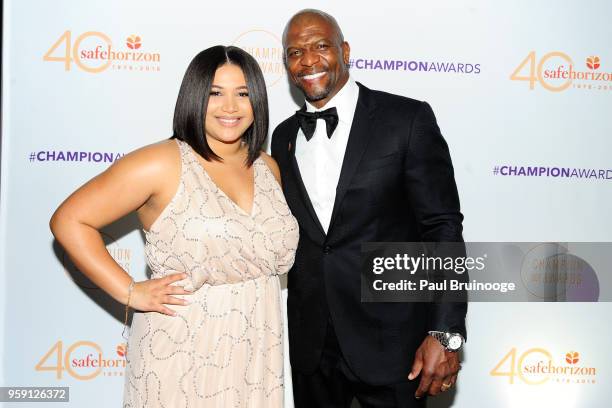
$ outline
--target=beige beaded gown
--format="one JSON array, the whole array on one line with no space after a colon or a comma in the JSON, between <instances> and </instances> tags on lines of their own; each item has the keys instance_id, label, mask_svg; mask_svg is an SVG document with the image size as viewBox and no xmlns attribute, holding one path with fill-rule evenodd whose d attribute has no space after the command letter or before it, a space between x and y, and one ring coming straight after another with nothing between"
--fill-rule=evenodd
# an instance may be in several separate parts
<instances>
[{"instance_id":1,"label":"beige beaded gown","mask_svg":"<svg viewBox=\"0 0 612 408\"><path fill-rule=\"evenodd\" d=\"M124 402L125 408L233 407L274 408L283 406L283 337L279 275L286 273L293 263L298 240L298 226L287 205L279 185L265 162L259 157L254 163L254 199L251 213L242 210L217 187L198 161L196 154L186 142L178 141L182 166L178 191L146 234L145 254L154 279L178 272L187 273L188 278L178 283L194 293L187 297L192 303L187 306L169 306L178 312L176 318L153 312L134 314L128 346Z\"/></svg>"}]
</instances>

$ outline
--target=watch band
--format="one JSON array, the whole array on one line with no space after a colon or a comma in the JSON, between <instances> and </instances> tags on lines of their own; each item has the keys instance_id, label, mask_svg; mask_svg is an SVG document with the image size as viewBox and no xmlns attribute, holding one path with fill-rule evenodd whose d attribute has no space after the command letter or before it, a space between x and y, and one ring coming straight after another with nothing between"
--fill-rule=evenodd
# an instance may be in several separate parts
<instances>
[{"instance_id":1,"label":"watch band","mask_svg":"<svg viewBox=\"0 0 612 408\"><path fill-rule=\"evenodd\" d=\"M437 331L429 331L428 334L430 335L440 342L440 343L447 351L451 351L455 352L461 349L465 341L462 335L458 333L454 333ZM454 347L450 344L451 338L455 339L459 339L459 345Z\"/></svg>"}]
</instances>

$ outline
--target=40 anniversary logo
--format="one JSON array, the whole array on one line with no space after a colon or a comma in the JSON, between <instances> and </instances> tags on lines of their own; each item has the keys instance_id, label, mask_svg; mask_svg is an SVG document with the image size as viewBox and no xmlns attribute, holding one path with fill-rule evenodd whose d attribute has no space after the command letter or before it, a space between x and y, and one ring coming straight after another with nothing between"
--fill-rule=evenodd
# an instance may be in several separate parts
<instances>
[{"instance_id":1,"label":"40 anniversary logo","mask_svg":"<svg viewBox=\"0 0 612 408\"><path fill-rule=\"evenodd\" d=\"M96 31L90 31L80 34L73 41L73 33L68 29L53 43L43 56L43 60L47 62L63 62L65 71L70 71L73 63L81 70L93 74L105 71L110 68L117 71L160 71L161 56L159 52L151 52L142 50L144 42L141 36L132 34L125 38L125 48L116 48L108 34Z\"/></svg>"},{"instance_id":2,"label":"40 anniversary logo","mask_svg":"<svg viewBox=\"0 0 612 408\"><path fill-rule=\"evenodd\" d=\"M586 56L584 60L584 68L576 64L568 54L558 51L549 52L538 58L536 51L531 51L519 64L510 75L510 80L528 82L530 90L534 90L537 83L545 89L552 92L559 92L564 91L571 87L577 89L607 91L612 91L612 72L606 72L604 68L600 70L602 63L602 57L595 55Z\"/></svg>"},{"instance_id":3,"label":"40 anniversary logo","mask_svg":"<svg viewBox=\"0 0 612 408\"><path fill-rule=\"evenodd\" d=\"M531 385L540 385L551 382L570 384L596 384L597 368L583 362L583 357L579 352L571 350L564 353L552 353L547 349L536 347L527 350L521 353L516 348L512 348L494 367L489 374L495 377L507 377L509 384L515 384L516 377L523 383ZM553 356L561 354L557 359Z\"/></svg>"},{"instance_id":4,"label":"40 anniversary logo","mask_svg":"<svg viewBox=\"0 0 612 408\"><path fill-rule=\"evenodd\" d=\"M56 379L61 380L66 372L73 378L84 381L91 380L101 375L108 376L122 376L126 366L126 344L118 344L115 349L116 356L104 354L101 346L97 343L90 341L78 341L72 344L66 346L62 340L59 340L48 349L35 366L35 370L41 372L54 372Z\"/></svg>"}]
</instances>

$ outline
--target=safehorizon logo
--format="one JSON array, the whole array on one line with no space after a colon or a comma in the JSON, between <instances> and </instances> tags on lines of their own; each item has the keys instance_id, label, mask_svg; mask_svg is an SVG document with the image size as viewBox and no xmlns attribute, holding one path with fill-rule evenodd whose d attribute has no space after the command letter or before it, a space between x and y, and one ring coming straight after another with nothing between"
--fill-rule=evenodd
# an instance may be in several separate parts
<instances>
[{"instance_id":1,"label":"safehorizon logo","mask_svg":"<svg viewBox=\"0 0 612 408\"><path fill-rule=\"evenodd\" d=\"M575 64L568 54L557 51L550 52L538 59L535 51L531 51L511 73L510 80L529 82L529 89L534 91L536 82L545 89L552 92L559 92L564 91L571 87L575 89L601 91L612 91L612 71L597 71L601 66L602 60L600 56L592 55L585 58L585 69Z\"/></svg>"},{"instance_id":2,"label":"safehorizon logo","mask_svg":"<svg viewBox=\"0 0 612 408\"><path fill-rule=\"evenodd\" d=\"M127 47L131 49L139 49L141 46L141 38L136 35L132 35L127 38L126 43Z\"/></svg>"},{"instance_id":3,"label":"safehorizon logo","mask_svg":"<svg viewBox=\"0 0 612 408\"><path fill-rule=\"evenodd\" d=\"M550 382L569 384L596 384L597 368L587 365L580 365L580 353L573 351L566 352L559 363L555 361L551 352L543 348L533 348L526 351L517 357L517 348L512 348L498 363L490 372L490 376L497 376L508 377L508 384L514 384L517 376L523 383L531 385L541 385Z\"/></svg>"},{"instance_id":4,"label":"safehorizon logo","mask_svg":"<svg viewBox=\"0 0 612 408\"><path fill-rule=\"evenodd\" d=\"M125 357L127 345L123 344L117 345L115 350L117 357L104 355L101 346L95 342L87 341L78 341L70 345L64 350L64 342L59 340L43 355L35 366L35 370L40 372L49 371L53 371L56 375L56 379L62 379L65 371L74 379L85 381L91 380L101 375L109 377L119 376L123 376L127 363Z\"/></svg>"},{"instance_id":5,"label":"safehorizon logo","mask_svg":"<svg viewBox=\"0 0 612 408\"><path fill-rule=\"evenodd\" d=\"M126 357L127 351L127 345L124 343L120 343L122 344L117 345L116 350L117 355L121 357Z\"/></svg>"},{"instance_id":6,"label":"safehorizon logo","mask_svg":"<svg viewBox=\"0 0 612 408\"><path fill-rule=\"evenodd\" d=\"M598 69L600 66L600 58L597 56L591 56L586 59L586 64L588 69L594 70Z\"/></svg>"},{"instance_id":7,"label":"safehorizon logo","mask_svg":"<svg viewBox=\"0 0 612 408\"><path fill-rule=\"evenodd\" d=\"M160 72L161 54L155 51L141 50L144 46L143 38L139 35L132 34L125 38L125 48L116 48L111 39L107 34L95 31L85 32L72 41L72 32L68 29L53 44L42 57L45 62L64 62L64 71L70 71L73 63L83 71L90 73L99 73L110 69L116 71L151 72Z\"/></svg>"},{"instance_id":8,"label":"safehorizon logo","mask_svg":"<svg viewBox=\"0 0 612 408\"><path fill-rule=\"evenodd\" d=\"M577 364L579 361L579 353L577 352L571 351L567 353L566 354L565 359L568 364Z\"/></svg>"}]
</instances>

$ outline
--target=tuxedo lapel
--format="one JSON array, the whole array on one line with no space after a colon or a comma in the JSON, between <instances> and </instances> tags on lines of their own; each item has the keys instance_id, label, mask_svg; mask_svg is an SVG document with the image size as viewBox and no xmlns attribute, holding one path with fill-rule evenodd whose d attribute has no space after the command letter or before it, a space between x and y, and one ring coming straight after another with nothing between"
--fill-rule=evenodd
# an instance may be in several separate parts
<instances>
[{"instance_id":1,"label":"tuxedo lapel","mask_svg":"<svg viewBox=\"0 0 612 408\"><path fill-rule=\"evenodd\" d=\"M355 113L353 119L339 179L330 223L328 230L328 236L331 234L338 211L350 183L353 177L370 140L373 117L372 113L373 109L368 98L368 89L358 83L359 87L359 95Z\"/></svg>"},{"instance_id":2,"label":"tuxedo lapel","mask_svg":"<svg viewBox=\"0 0 612 408\"><path fill-rule=\"evenodd\" d=\"M310 226L312 227L310 236L316 242L323 242L325 236L325 232L317 216L311 201L304 184L295 155L295 148L299 127L297 119L295 119L290 129L291 135L288 149L290 165L294 186L298 189L300 201L292 203L292 209L296 206L303 206L310 218ZM300 220L304 226L304 220Z\"/></svg>"}]
</instances>

